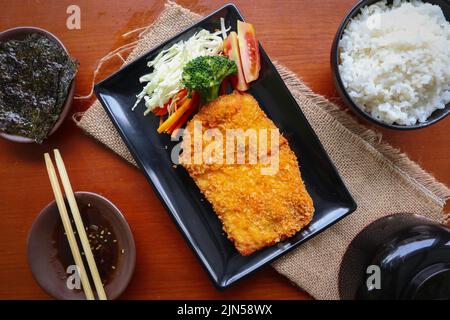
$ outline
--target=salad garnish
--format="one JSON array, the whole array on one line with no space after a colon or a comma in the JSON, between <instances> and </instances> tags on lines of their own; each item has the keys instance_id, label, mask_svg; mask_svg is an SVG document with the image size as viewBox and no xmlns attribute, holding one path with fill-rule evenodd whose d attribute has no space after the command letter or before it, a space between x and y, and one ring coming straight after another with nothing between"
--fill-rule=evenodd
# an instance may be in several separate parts
<instances>
[{"instance_id":1,"label":"salad garnish","mask_svg":"<svg viewBox=\"0 0 450 320\"><path fill-rule=\"evenodd\" d=\"M184 66L191 60L200 56L212 56L217 55L222 51L223 45L223 40L220 36L222 31L212 33L206 30L202 29L186 41L181 41L173 45L169 48L161 51L153 60L148 63L148 67L153 68L153 72L145 75L140 78L141 83L147 82L144 88L137 96L137 100L133 108L134 109L143 98L145 101L146 111L143 113L146 115L158 107L163 108L166 103L179 92L183 89L183 85L181 81L181 77ZM175 98L167 108L170 115L174 110Z\"/></svg>"},{"instance_id":2,"label":"salad garnish","mask_svg":"<svg viewBox=\"0 0 450 320\"><path fill-rule=\"evenodd\" d=\"M141 77L140 82L146 84L138 95L132 110L144 99L146 108L144 115L152 113L160 117L160 124L157 131L171 134L186 123L194 112L202 105L212 101L222 94L226 94L229 79L234 90L247 91L250 83L258 78L260 69L259 47L254 28L251 24L239 21L237 23L237 32L232 32L228 35L230 28L225 28L225 20L220 18L220 30L213 32L203 29L196 33L186 41L179 41L167 49L163 50L152 60L147 65L153 68L152 72Z\"/></svg>"}]
</instances>

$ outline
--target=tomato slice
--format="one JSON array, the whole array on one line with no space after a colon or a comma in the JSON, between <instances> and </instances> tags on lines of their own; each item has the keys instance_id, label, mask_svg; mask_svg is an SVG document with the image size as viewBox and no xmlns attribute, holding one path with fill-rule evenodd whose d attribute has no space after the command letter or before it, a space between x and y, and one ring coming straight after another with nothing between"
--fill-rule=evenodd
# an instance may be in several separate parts
<instances>
[{"instance_id":1,"label":"tomato slice","mask_svg":"<svg viewBox=\"0 0 450 320\"><path fill-rule=\"evenodd\" d=\"M234 89L241 91L246 91L249 87L246 81L243 73L242 66L239 49L238 38L236 32L231 32L228 36L224 41L224 52L227 57L236 63L238 71L236 75L230 77L231 83Z\"/></svg>"},{"instance_id":2,"label":"tomato slice","mask_svg":"<svg viewBox=\"0 0 450 320\"><path fill-rule=\"evenodd\" d=\"M259 47L258 42L256 38L255 30L252 24L246 23L241 21L237 21L238 39L240 54L244 76L247 83L256 80L259 76L261 66L260 61Z\"/></svg>"}]
</instances>

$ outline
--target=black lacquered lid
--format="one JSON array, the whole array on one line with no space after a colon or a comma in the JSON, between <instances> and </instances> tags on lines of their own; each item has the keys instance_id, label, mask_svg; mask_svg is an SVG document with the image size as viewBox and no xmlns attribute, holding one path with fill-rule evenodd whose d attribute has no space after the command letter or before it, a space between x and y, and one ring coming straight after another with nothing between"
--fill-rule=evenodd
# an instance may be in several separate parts
<instances>
[{"instance_id":1,"label":"black lacquered lid","mask_svg":"<svg viewBox=\"0 0 450 320\"><path fill-rule=\"evenodd\" d=\"M396 214L376 221L367 227L359 234L354 239L344 255L339 276L339 286L341 299L450 299L450 229L438 223L417 215L407 214Z\"/></svg>"}]
</instances>

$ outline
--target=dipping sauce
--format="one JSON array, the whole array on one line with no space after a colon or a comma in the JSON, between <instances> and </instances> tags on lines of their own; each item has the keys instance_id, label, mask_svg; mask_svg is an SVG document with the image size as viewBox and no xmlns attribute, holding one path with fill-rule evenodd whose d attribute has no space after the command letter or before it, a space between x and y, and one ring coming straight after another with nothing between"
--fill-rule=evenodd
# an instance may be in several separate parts
<instances>
[{"instance_id":1,"label":"dipping sauce","mask_svg":"<svg viewBox=\"0 0 450 320\"><path fill-rule=\"evenodd\" d=\"M86 231L93 255L102 281L104 286L111 282L115 276L120 254L124 254L124 249L120 249L116 236L111 225L94 205L90 203L85 203L78 201L77 203ZM65 271L69 265L75 264L65 232L64 228L60 220L56 225L52 239L53 245L56 250L56 258L62 265ZM78 238L77 230L73 220L71 220L73 229L78 242L78 246L82 256L85 267L89 274L89 269L81 243ZM69 208L67 202L65 207Z\"/></svg>"}]
</instances>

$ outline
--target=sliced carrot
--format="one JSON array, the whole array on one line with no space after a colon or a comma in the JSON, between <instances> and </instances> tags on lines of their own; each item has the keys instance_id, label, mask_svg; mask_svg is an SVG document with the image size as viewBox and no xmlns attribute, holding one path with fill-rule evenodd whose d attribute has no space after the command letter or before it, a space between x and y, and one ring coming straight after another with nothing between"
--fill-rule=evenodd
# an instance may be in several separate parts
<instances>
[{"instance_id":1,"label":"sliced carrot","mask_svg":"<svg viewBox=\"0 0 450 320\"><path fill-rule=\"evenodd\" d=\"M158 107L153 110L153 113L157 116L163 116L167 114L168 112L168 108L174 99L178 102L183 100L187 95L188 90L185 88L181 90L177 93L177 94L166 103L165 103L163 107Z\"/></svg>"},{"instance_id":2,"label":"sliced carrot","mask_svg":"<svg viewBox=\"0 0 450 320\"><path fill-rule=\"evenodd\" d=\"M185 97L181 99L175 103L174 107L174 111L175 113L178 109L184 102L187 98L188 97Z\"/></svg>"},{"instance_id":3,"label":"sliced carrot","mask_svg":"<svg viewBox=\"0 0 450 320\"><path fill-rule=\"evenodd\" d=\"M161 133L165 131L181 118L184 113L191 107L194 101L194 98L196 101L197 94L195 93L194 92L192 98L187 98L177 110L177 111L172 114L164 123L160 125L158 129L157 128L158 133Z\"/></svg>"},{"instance_id":4,"label":"sliced carrot","mask_svg":"<svg viewBox=\"0 0 450 320\"><path fill-rule=\"evenodd\" d=\"M176 95L177 96L175 96L177 100L181 100L183 98L187 95L188 91L185 87L184 89L180 90Z\"/></svg>"},{"instance_id":5,"label":"sliced carrot","mask_svg":"<svg viewBox=\"0 0 450 320\"><path fill-rule=\"evenodd\" d=\"M182 115L178 121L177 121L165 131L169 133L170 134L172 134L175 130L180 128L184 125L195 110L196 108L195 102L192 102L192 104L190 108Z\"/></svg>"},{"instance_id":6,"label":"sliced carrot","mask_svg":"<svg viewBox=\"0 0 450 320\"><path fill-rule=\"evenodd\" d=\"M155 108L153 111L153 113L157 116L162 116L166 114L167 112L167 107L165 106L162 108Z\"/></svg>"},{"instance_id":7,"label":"sliced carrot","mask_svg":"<svg viewBox=\"0 0 450 320\"><path fill-rule=\"evenodd\" d=\"M184 113L183 115L178 122L177 122L165 132L172 134L183 126L187 121L194 111L194 108L193 108Z\"/></svg>"},{"instance_id":8,"label":"sliced carrot","mask_svg":"<svg viewBox=\"0 0 450 320\"><path fill-rule=\"evenodd\" d=\"M167 114L168 110L168 106L169 106L172 100L171 98L162 108L160 107L155 108L153 111L153 113L157 116L162 116L166 114Z\"/></svg>"},{"instance_id":9,"label":"sliced carrot","mask_svg":"<svg viewBox=\"0 0 450 320\"><path fill-rule=\"evenodd\" d=\"M190 116L194 113L197 108L199 104L199 101L198 94L191 102L190 106L178 120L165 131L170 134L171 134L179 128L180 128L184 125L185 125Z\"/></svg>"}]
</instances>

